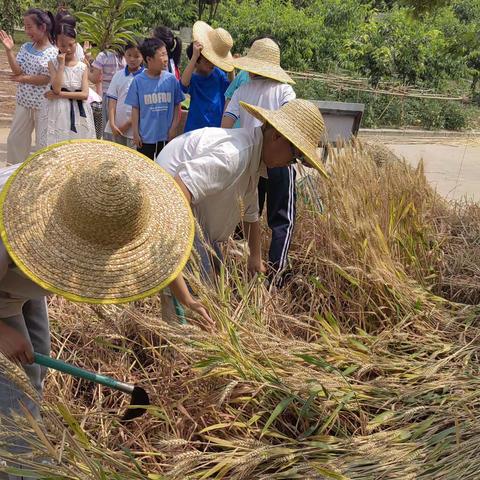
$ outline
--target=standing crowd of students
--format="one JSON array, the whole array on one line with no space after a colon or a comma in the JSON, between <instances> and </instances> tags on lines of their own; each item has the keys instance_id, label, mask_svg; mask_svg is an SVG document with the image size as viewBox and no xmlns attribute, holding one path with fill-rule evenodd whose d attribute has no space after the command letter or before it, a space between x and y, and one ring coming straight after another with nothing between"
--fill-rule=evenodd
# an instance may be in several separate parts
<instances>
[{"instance_id":1,"label":"standing crowd of students","mask_svg":"<svg viewBox=\"0 0 480 480\"><path fill-rule=\"evenodd\" d=\"M91 139L96 137L91 102L102 100L103 138L135 149L154 160L169 141L177 136L182 119L181 103L190 95L190 105L183 131L188 132L206 127L241 128L254 129L261 122L240 106L242 102L269 109L276 110L295 98L292 78L280 67L280 49L273 39L265 37L255 39L247 55L239 58L232 57L233 38L223 28L214 29L202 21L193 26L193 42L185 49L189 60L184 72L180 72L182 42L169 28L162 26L153 29L150 37L138 42L128 42L121 50L112 48L101 52L93 60L87 43L84 50L78 43L75 17L62 10L55 17L50 13L32 7L24 16L25 33L32 41L22 45L18 54L14 55L12 38L0 30L0 39L6 50L14 81L18 82L17 105L7 145L7 163L12 164L23 162L28 156L32 147L31 137L34 130L36 147L44 147L64 140ZM294 223L296 198L295 185L296 171L294 166L269 169L260 179L258 189L260 213L266 203L268 224L272 233L269 255L270 273L285 272ZM285 275L278 277L281 284ZM239 72L235 78L235 66Z\"/></svg>"}]
</instances>

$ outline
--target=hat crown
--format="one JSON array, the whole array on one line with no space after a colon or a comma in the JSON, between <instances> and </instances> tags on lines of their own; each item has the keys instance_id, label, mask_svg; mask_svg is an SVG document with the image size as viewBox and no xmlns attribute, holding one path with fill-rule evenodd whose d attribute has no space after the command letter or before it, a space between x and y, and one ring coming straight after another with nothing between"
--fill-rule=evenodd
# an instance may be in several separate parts
<instances>
[{"instance_id":1,"label":"hat crown","mask_svg":"<svg viewBox=\"0 0 480 480\"><path fill-rule=\"evenodd\" d=\"M280 49L278 45L272 40L268 38L264 38L255 41L248 52L246 57L250 58L273 64L276 66L280 66Z\"/></svg>"},{"instance_id":2,"label":"hat crown","mask_svg":"<svg viewBox=\"0 0 480 480\"><path fill-rule=\"evenodd\" d=\"M323 118L318 107L312 103L312 102L300 99L295 99L284 105L280 110L283 114L293 126L300 127L305 140L313 146L318 146L324 133L325 127Z\"/></svg>"},{"instance_id":3,"label":"hat crown","mask_svg":"<svg viewBox=\"0 0 480 480\"><path fill-rule=\"evenodd\" d=\"M138 181L133 183L127 174L115 160L109 160L103 162L95 169L85 171L73 176L67 181L59 198L59 208L66 225L78 236L89 243L112 246L112 248L119 248L130 241L144 231L148 223L150 207L143 185Z\"/></svg>"},{"instance_id":4,"label":"hat crown","mask_svg":"<svg viewBox=\"0 0 480 480\"><path fill-rule=\"evenodd\" d=\"M210 31L209 34L210 38L212 47L217 54L223 57L228 55L233 46L233 40L229 32L222 28L218 28Z\"/></svg>"}]
</instances>

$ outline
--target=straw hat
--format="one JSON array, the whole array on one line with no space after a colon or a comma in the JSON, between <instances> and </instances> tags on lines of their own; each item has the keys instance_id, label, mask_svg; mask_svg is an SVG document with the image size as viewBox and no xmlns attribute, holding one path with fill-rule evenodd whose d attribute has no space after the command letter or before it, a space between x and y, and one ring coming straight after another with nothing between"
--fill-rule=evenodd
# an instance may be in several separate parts
<instances>
[{"instance_id":1,"label":"straw hat","mask_svg":"<svg viewBox=\"0 0 480 480\"><path fill-rule=\"evenodd\" d=\"M327 176L321 160L317 152L318 146L324 133L325 127L323 118L317 106L307 100L294 99L277 110L269 110L242 102L240 102L241 106L256 118L271 125L283 136L287 139L299 150L304 154L308 162L322 174Z\"/></svg>"},{"instance_id":2,"label":"straw hat","mask_svg":"<svg viewBox=\"0 0 480 480\"><path fill-rule=\"evenodd\" d=\"M232 53L230 51L233 46L233 40L229 32L221 28L214 29L206 23L202 21L197 21L193 26L193 37L194 41L199 41L203 46L201 53L204 57L218 67L227 72L234 70Z\"/></svg>"},{"instance_id":3,"label":"straw hat","mask_svg":"<svg viewBox=\"0 0 480 480\"><path fill-rule=\"evenodd\" d=\"M110 142L94 140L81 140L59 143L38 151L25 161L9 179L0 196L0 229L1 237L12 259L25 275L45 289L75 301L93 303L120 303L140 299L153 294L168 285L182 270L189 256L193 242L194 228L193 216L185 198L173 178L152 161L133 150Z\"/></svg>"},{"instance_id":4,"label":"straw hat","mask_svg":"<svg viewBox=\"0 0 480 480\"><path fill-rule=\"evenodd\" d=\"M234 66L239 69L247 71L258 75L276 80L283 83L295 84L295 81L280 67L280 48L274 41L268 38L264 38L255 41L252 45L246 56L234 59Z\"/></svg>"}]
</instances>

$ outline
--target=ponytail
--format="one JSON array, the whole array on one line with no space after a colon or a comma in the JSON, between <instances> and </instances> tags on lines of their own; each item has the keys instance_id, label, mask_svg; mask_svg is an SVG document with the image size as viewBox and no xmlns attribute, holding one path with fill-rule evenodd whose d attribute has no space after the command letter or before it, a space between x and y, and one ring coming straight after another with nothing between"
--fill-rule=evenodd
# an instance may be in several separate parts
<instances>
[{"instance_id":1,"label":"ponytail","mask_svg":"<svg viewBox=\"0 0 480 480\"><path fill-rule=\"evenodd\" d=\"M174 39L174 44L173 49L172 49L168 51L169 55L173 60L176 66L180 67L182 51L182 41L180 37L175 36Z\"/></svg>"},{"instance_id":2,"label":"ponytail","mask_svg":"<svg viewBox=\"0 0 480 480\"><path fill-rule=\"evenodd\" d=\"M37 27L41 27L45 24L45 32L47 35L50 42L53 43L55 42L55 22L54 17L52 13L48 11L47 12L37 8L32 8L27 10L24 16L31 16L33 20Z\"/></svg>"},{"instance_id":3,"label":"ponytail","mask_svg":"<svg viewBox=\"0 0 480 480\"><path fill-rule=\"evenodd\" d=\"M182 46L182 40L178 37L174 36L173 32L167 27L163 26L158 26L153 31L153 36L158 39L163 41L165 43L169 58L173 60L175 65L179 67L181 62Z\"/></svg>"}]
</instances>

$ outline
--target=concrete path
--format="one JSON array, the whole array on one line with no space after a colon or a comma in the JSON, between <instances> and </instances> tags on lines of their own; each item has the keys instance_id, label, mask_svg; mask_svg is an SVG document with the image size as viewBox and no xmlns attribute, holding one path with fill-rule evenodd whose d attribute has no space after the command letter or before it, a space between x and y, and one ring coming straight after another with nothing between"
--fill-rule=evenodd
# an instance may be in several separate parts
<instances>
[{"instance_id":1,"label":"concrete path","mask_svg":"<svg viewBox=\"0 0 480 480\"><path fill-rule=\"evenodd\" d=\"M461 200L466 199L480 202L480 136L474 136L442 137L438 135L427 136L395 135L382 134L384 135L364 136L366 140L382 143L391 149L398 156L404 158L415 167L423 159L426 177L439 193L449 199Z\"/></svg>"}]
</instances>

